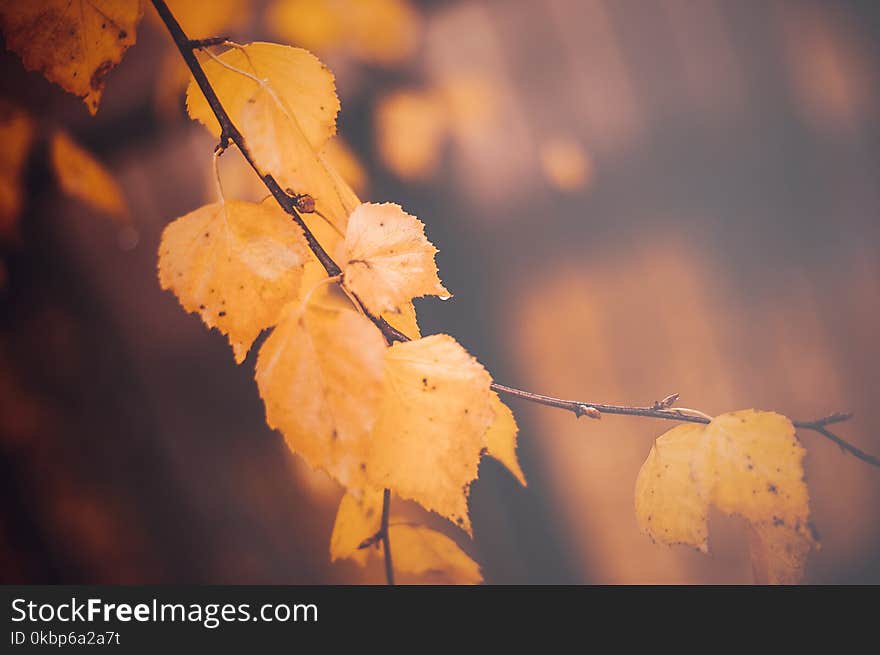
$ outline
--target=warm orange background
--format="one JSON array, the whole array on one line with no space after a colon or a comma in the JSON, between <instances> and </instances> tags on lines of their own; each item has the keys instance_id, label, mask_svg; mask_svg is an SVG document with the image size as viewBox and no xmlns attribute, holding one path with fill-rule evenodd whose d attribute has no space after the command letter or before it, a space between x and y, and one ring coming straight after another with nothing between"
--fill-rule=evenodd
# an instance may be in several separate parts
<instances>
[{"instance_id":1,"label":"warm orange background","mask_svg":"<svg viewBox=\"0 0 880 655\"><path fill-rule=\"evenodd\" d=\"M342 100L340 129L368 173L367 200L397 201L426 223L444 282L456 298L417 304L424 333L451 332L504 383L580 400L646 404L677 391L683 405L714 413L756 406L806 420L840 409L857 414L839 432L865 450L880 454L880 256L880 9L874 2L684 0L418 2L417 49L403 62L379 67L329 52ZM381 572L328 563L327 549L339 488L306 469L265 425L252 374L254 356L237 368L226 343L159 289L155 271L158 238L166 222L212 199L211 138L155 92L173 85L158 63L170 44L152 20L143 22L137 44L109 79L102 107L93 120L81 102L23 69L15 55L2 54L0 95L37 114L44 130L60 123L110 165L132 206L137 245L113 223L59 194L39 151L29 164L20 243L3 245L0 335L0 579L4 582L381 582ZM521 427L520 455L530 486L522 490L500 466L486 461L471 496L475 543L462 542L482 565L488 582L743 583L751 580L746 538L739 520L712 516L709 555L654 545L637 531L632 506L634 480L652 441L671 425L648 419L607 417L600 422L512 402ZM812 433L804 433L813 515L824 546L808 560L807 583L880 583L880 472ZM440 88L461 79L456 113L433 170L415 180L403 179L386 167L373 119L384 95L402 89ZM268 37L258 2L232 35L242 42ZM581 157L553 172L554 147L574 143Z\"/></svg>"}]
</instances>

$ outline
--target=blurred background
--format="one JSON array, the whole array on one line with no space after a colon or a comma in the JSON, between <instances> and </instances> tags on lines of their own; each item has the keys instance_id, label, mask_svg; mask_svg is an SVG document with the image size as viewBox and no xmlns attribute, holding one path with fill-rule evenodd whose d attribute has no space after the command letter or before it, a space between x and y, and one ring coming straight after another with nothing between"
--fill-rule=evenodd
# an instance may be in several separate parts
<instances>
[{"instance_id":1,"label":"blurred background","mask_svg":"<svg viewBox=\"0 0 880 655\"><path fill-rule=\"evenodd\" d=\"M880 22L880 5L870 0L769 2L754 0L467 0L456 2L294 0L193 2L169 3L193 38L227 34L240 42L271 40L311 48L335 71L342 108L332 157L364 200L397 202L425 222L451 302L416 301L423 333L450 332L502 382L548 394L598 402L646 404L677 391L683 404L712 414L755 406L807 420L841 409L856 415L839 433L869 452L880 453ZM159 236L167 222L214 199L211 137L182 111L186 72L148 2L135 45L111 75L98 116L5 51L0 58L0 98L32 116L33 144L16 180L16 201L3 205L0 292L0 582L382 583L381 571L329 563L328 543L341 488L306 468L268 427L252 376L256 350L238 367L225 340L158 287L156 265ZM475 541L448 530L481 565L488 583L750 583L747 536L739 519L711 516L710 555L653 544L636 529L633 484L651 444L671 423L620 416L578 421L568 413L511 401L521 429L519 453L530 486L524 489L497 463L485 459L470 497ZM823 545L808 561L807 583L880 583L880 472L813 433L803 433L813 514ZM128 212L113 217L59 190L49 160L45 136L62 127L106 165L119 183ZM260 198L255 178L229 153L221 165L227 197Z\"/></svg>"}]
</instances>

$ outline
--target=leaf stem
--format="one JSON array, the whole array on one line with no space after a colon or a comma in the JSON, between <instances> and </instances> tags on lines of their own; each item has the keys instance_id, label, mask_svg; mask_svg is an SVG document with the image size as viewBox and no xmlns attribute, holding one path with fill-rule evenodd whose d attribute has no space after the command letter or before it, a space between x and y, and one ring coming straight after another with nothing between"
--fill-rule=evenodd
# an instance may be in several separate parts
<instances>
[{"instance_id":1,"label":"leaf stem","mask_svg":"<svg viewBox=\"0 0 880 655\"><path fill-rule=\"evenodd\" d=\"M386 581L389 586L394 586L395 582L390 539L389 524L391 497L391 489L385 488L383 492L383 503L380 532L383 548Z\"/></svg>"}]
</instances>

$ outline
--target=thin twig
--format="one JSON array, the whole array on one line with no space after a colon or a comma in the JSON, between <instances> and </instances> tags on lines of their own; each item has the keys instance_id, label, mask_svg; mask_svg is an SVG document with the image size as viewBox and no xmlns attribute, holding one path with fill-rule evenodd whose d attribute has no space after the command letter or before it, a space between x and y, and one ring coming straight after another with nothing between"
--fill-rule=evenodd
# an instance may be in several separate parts
<instances>
[{"instance_id":1,"label":"thin twig","mask_svg":"<svg viewBox=\"0 0 880 655\"><path fill-rule=\"evenodd\" d=\"M210 37L202 39L193 39L189 40L189 45L192 50L200 49L222 45L228 41L229 37L223 36L218 37Z\"/></svg>"},{"instance_id":2,"label":"thin twig","mask_svg":"<svg viewBox=\"0 0 880 655\"><path fill-rule=\"evenodd\" d=\"M648 417L668 420L706 424L711 423L711 418L696 410L672 407L669 399L674 396L677 401L677 394L672 394L650 406L629 406L562 399L538 394L492 382L491 388L495 391L543 405L573 412L576 417L587 416L600 419L602 414ZM852 414L838 412L812 421L792 420L794 428L814 431L837 444L841 449L872 465L880 467L880 458L861 450L829 430L827 426L849 420Z\"/></svg>"},{"instance_id":3,"label":"thin twig","mask_svg":"<svg viewBox=\"0 0 880 655\"><path fill-rule=\"evenodd\" d=\"M392 558L390 538L389 524L391 497L391 489L385 488L383 492L383 503L380 532L383 545L384 560L386 579L387 584L391 586L395 585L394 578L394 572Z\"/></svg>"}]
</instances>

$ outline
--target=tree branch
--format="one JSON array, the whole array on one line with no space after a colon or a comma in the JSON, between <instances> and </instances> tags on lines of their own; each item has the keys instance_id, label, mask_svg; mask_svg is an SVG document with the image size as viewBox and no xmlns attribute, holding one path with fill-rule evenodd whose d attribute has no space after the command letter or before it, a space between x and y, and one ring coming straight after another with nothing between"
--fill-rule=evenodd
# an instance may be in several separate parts
<instances>
[{"instance_id":1,"label":"tree branch","mask_svg":"<svg viewBox=\"0 0 880 655\"><path fill-rule=\"evenodd\" d=\"M678 399L678 394L672 394L650 406L636 406L618 405L562 399L538 394L492 382L491 388L497 392L502 393L538 404L574 412L576 417L586 416L599 420L603 414L649 417L668 420L706 424L710 423L711 417L696 410L672 407L673 403ZM880 467L880 458L863 451L830 431L827 426L849 420L852 414L838 412L812 421L792 420L794 428L814 431L837 444L841 449L874 466Z\"/></svg>"}]
</instances>

